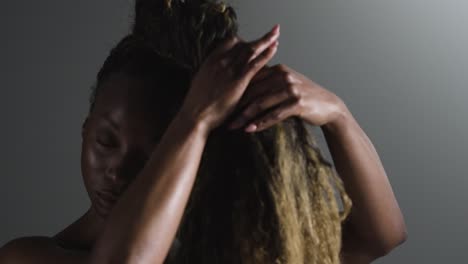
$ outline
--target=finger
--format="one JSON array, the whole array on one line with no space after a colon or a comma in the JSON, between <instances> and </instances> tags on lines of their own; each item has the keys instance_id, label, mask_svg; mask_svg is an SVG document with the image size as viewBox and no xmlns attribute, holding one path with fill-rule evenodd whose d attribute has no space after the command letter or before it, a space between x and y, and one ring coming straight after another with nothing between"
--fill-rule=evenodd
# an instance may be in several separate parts
<instances>
[{"instance_id":1,"label":"finger","mask_svg":"<svg viewBox=\"0 0 468 264\"><path fill-rule=\"evenodd\" d=\"M250 84L255 84L253 83L259 82L263 80L269 76L274 72L271 66L265 65L258 71L252 79L251 78Z\"/></svg>"},{"instance_id":2,"label":"finger","mask_svg":"<svg viewBox=\"0 0 468 264\"><path fill-rule=\"evenodd\" d=\"M264 50L268 48L273 42L279 38L280 32L280 28L279 24L276 24L271 31L259 39L251 42L249 43L253 50L256 51L247 61L248 62L253 59Z\"/></svg>"},{"instance_id":3,"label":"finger","mask_svg":"<svg viewBox=\"0 0 468 264\"><path fill-rule=\"evenodd\" d=\"M284 102L291 98L289 93L283 89L277 89L278 91L271 93L271 92L264 96L256 100L250 104L245 109L231 124L229 127L231 129L235 129L244 126L248 122L259 116L267 111Z\"/></svg>"},{"instance_id":4,"label":"finger","mask_svg":"<svg viewBox=\"0 0 468 264\"><path fill-rule=\"evenodd\" d=\"M240 42L240 38L236 35L232 35L223 41L210 53L209 57L212 59L219 60L224 58L221 57L225 57L222 55L229 51Z\"/></svg>"},{"instance_id":5,"label":"finger","mask_svg":"<svg viewBox=\"0 0 468 264\"><path fill-rule=\"evenodd\" d=\"M297 109L298 106L294 100L292 100L282 104L270 112L261 117L260 117L249 123L249 125L243 130L246 132L258 132L266 129L288 118L288 117L295 116L298 110Z\"/></svg>"},{"instance_id":6,"label":"finger","mask_svg":"<svg viewBox=\"0 0 468 264\"><path fill-rule=\"evenodd\" d=\"M234 59L238 57L241 51L241 49L243 49L247 43L244 39L239 36L236 36L236 37L238 41L233 45L231 47L228 51L227 49L222 56L225 57L226 57L233 61Z\"/></svg>"},{"instance_id":7,"label":"finger","mask_svg":"<svg viewBox=\"0 0 468 264\"><path fill-rule=\"evenodd\" d=\"M233 62L235 66L240 66L244 65L248 63L260 54L265 50L268 49L271 44L278 39L279 35L279 26L278 23L275 27L262 37L255 41L243 43L241 51L237 55L236 53L236 58Z\"/></svg>"},{"instance_id":8,"label":"finger","mask_svg":"<svg viewBox=\"0 0 468 264\"><path fill-rule=\"evenodd\" d=\"M241 67L246 64L243 62L238 58L245 52L245 50L250 48L248 46L249 44L245 42L237 42L236 45L231 48L231 50L226 53L225 53L224 57L229 59L228 60L232 62L231 65L232 68L237 70L243 68Z\"/></svg>"},{"instance_id":9,"label":"finger","mask_svg":"<svg viewBox=\"0 0 468 264\"><path fill-rule=\"evenodd\" d=\"M247 77L250 81L256 73L273 57L277 50L278 45L278 41L276 41L254 59L242 68L241 67L240 73L247 76Z\"/></svg>"},{"instance_id":10,"label":"finger","mask_svg":"<svg viewBox=\"0 0 468 264\"><path fill-rule=\"evenodd\" d=\"M274 70L271 68L266 68L264 67L258 72L250 82L239 103L239 108L242 108L249 104L253 101L269 92L272 92L272 88L278 86L281 82L281 76L274 74ZM254 78L258 81L253 82Z\"/></svg>"}]
</instances>

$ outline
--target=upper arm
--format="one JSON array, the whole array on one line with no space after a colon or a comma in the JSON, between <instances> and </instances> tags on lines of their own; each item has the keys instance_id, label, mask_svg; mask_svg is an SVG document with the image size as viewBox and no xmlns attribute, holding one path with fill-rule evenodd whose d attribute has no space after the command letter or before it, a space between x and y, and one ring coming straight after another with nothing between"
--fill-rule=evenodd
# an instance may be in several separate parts
<instances>
[{"instance_id":1,"label":"upper arm","mask_svg":"<svg viewBox=\"0 0 468 264\"><path fill-rule=\"evenodd\" d=\"M347 220L342 227L342 239L341 262L343 264L369 264L378 257L370 251L371 245L367 245L360 240L359 240L357 235L353 231Z\"/></svg>"},{"instance_id":2,"label":"upper arm","mask_svg":"<svg viewBox=\"0 0 468 264\"><path fill-rule=\"evenodd\" d=\"M53 264L58 263L83 264L87 263L87 254L74 251L66 250L58 246L51 238L45 237L21 237L13 240L4 245L0 250L0 263L5 264L13 263L18 264L47 263Z\"/></svg>"},{"instance_id":3,"label":"upper arm","mask_svg":"<svg viewBox=\"0 0 468 264\"><path fill-rule=\"evenodd\" d=\"M355 230L352 225L350 221L345 221L342 226L342 243L341 258L342 264L368 264L377 259L385 256L392 250L396 247L395 245L389 246L382 246L382 243L375 243L369 242L361 238L359 234Z\"/></svg>"}]
</instances>

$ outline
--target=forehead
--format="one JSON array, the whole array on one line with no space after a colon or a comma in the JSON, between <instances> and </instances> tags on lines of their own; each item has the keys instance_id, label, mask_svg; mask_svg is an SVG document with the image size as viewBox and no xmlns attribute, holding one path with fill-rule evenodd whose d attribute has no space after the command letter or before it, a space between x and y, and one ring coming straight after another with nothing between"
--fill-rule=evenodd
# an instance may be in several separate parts
<instances>
[{"instance_id":1,"label":"forehead","mask_svg":"<svg viewBox=\"0 0 468 264\"><path fill-rule=\"evenodd\" d=\"M95 103L92 114L95 119L106 121L112 123L121 130L141 134L138 136L145 136L145 134L151 134L156 128L157 121L154 109L154 98L150 97L148 84L142 80L122 74L111 74L100 86L95 99Z\"/></svg>"}]
</instances>

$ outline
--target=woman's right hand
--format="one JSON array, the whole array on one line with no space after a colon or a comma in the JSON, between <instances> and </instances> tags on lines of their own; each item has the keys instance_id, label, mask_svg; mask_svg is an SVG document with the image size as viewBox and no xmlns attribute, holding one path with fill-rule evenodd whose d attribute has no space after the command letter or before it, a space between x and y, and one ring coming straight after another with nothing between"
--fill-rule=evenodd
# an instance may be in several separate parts
<instances>
[{"instance_id":1,"label":"woman's right hand","mask_svg":"<svg viewBox=\"0 0 468 264\"><path fill-rule=\"evenodd\" d=\"M206 58L193 78L191 82L190 88L185 98L179 113L183 115L192 122L200 123L210 131L219 126L234 110L250 81L255 75L276 53L279 34L279 25L275 25L275 27L262 37L252 42L243 42L236 36L231 37L223 42L212 52Z\"/></svg>"}]
</instances>

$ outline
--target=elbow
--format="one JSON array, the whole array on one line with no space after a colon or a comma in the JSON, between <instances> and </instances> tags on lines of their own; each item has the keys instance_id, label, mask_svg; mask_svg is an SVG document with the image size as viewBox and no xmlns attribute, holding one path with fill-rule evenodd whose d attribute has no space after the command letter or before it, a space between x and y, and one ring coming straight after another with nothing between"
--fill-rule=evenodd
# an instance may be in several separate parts
<instances>
[{"instance_id":1,"label":"elbow","mask_svg":"<svg viewBox=\"0 0 468 264\"><path fill-rule=\"evenodd\" d=\"M380 243L373 244L375 245L375 250L374 250L376 258L386 256L396 248L402 244L406 241L408 236L405 226L386 238L381 240Z\"/></svg>"}]
</instances>

